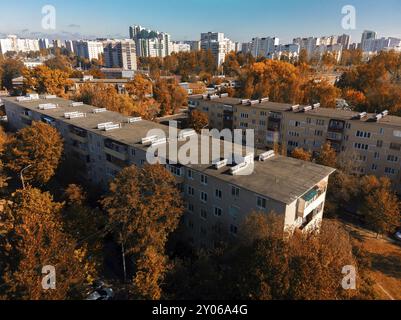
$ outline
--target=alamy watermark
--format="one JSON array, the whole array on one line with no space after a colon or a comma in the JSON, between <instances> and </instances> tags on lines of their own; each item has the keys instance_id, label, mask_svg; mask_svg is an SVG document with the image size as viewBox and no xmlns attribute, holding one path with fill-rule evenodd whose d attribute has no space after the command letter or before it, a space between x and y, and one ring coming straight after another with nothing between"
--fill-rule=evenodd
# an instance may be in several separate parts
<instances>
[{"instance_id":1,"label":"alamy watermark","mask_svg":"<svg viewBox=\"0 0 401 320\"><path fill-rule=\"evenodd\" d=\"M56 288L56 270L54 266L49 265L42 267L42 274L45 276L42 278L42 282L41 282L43 290L55 290Z\"/></svg>"},{"instance_id":2,"label":"alamy watermark","mask_svg":"<svg viewBox=\"0 0 401 320\"><path fill-rule=\"evenodd\" d=\"M42 15L43 15L41 23L42 29L47 30L56 30L56 8L52 5L46 5L42 7Z\"/></svg>"},{"instance_id":3,"label":"alamy watermark","mask_svg":"<svg viewBox=\"0 0 401 320\"><path fill-rule=\"evenodd\" d=\"M355 30L356 28L356 9L354 6L350 5L347 5L342 7L342 14L345 16L343 16L341 24L343 29L346 30Z\"/></svg>"},{"instance_id":4,"label":"alamy watermark","mask_svg":"<svg viewBox=\"0 0 401 320\"><path fill-rule=\"evenodd\" d=\"M342 280L342 288L345 290L356 290L356 269L355 267L351 265L346 265L348 266L344 266L341 273L345 275Z\"/></svg>"}]
</instances>

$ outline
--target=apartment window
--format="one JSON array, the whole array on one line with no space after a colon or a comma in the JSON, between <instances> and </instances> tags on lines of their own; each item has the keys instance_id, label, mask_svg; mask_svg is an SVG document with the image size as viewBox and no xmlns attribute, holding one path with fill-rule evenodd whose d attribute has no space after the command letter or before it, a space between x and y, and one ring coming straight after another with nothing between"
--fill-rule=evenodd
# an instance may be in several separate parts
<instances>
[{"instance_id":1,"label":"apartment window","mask_svg":"<svg viewBox=\"0 0 401 320\"><path fill-rule=\"evenodd\" d=\"M141 165L143 166L145 162L146 161L142 159L140 162Z\"/></svg>"},{"instance_id":2,"label":"apartment window","mask_svg":"<svg viewBox=\"0 0 401 320\"><path fill-rule=\"evenodd\" d=\"M401 144L397 143L391 143L390 145L390 149L400 151L401 149Z\"/></svg>"},{"instance_id":3,"label":"apartment window","mask_svg":"<svg viewBox=\"0 0 401 320\"><path fill-rule=\"evenodd\" d=\"M359 143L355 143L354 146L355 149L364 150L368 150L368 145L366 144Z\"/></svg>"},{"instance_id":4,"label":"apartment window","mask_svg":"<svg viewBox=\"0 0 401 320\"><path fill-rule=\"evenodd\" d=\"M132 149L131 151L131 155L134 156L136 155L135 149Z\"/></svg>"},{"instance_id":5,"label":"apartment window","mask_svg":"<svg viewBox=\"0 0 401 320\"><path fill-rule=\"evenodd\" d=\"M261 111L260 114L262 116L267 116L267 113L265 111Z\"/></svg>"},{"instance_id":6,"label":"apartment window","mask_svg":"<svg viewBox=\"0 0 401 320\"><path fill-rule=\"evenodd\" d=\"M380 153L379 152L375 152L374 154L374 158L376 159L380 159Z\"/></svg>"},{"instance_id":7,"label":"apartment window","mask_svg":"<svg viewBox=\"0 0 401 320\"><path fill-rule=\"evenodd\" d=\"M218 189L215 189L215 198L220 199L222 199L222 190Z\"/></svg>"},{"instance_id":8,"label":"apartment window","mask_svg":"<svg viewBox=\"0 0 401 320\"><path fill-rule=\"evenodd\" d=\"M267 200L265 198L261 197L258 196L257 199L257 207L260 209L266 209L267 205Z\"/></svg>"},{"instance_id":9,"label":"apartment window","mask_svg":"<svg viewBox=\"0 0 401 320\"><path fill-rule=\"evenodd\" d=\"M192 186L188 186L188 195L193 196L194 196L195 190Z\"/></svg>"},{"instance_id":10,"label":"apartment window","mask_svg":"<svg viewBox=\"0 0 401 320\"><path fill-rule=\"evenodd\" d=\"M312 120L311 122L311 118L307 118L306 120L307 124L311 124Z\"/></svg>"},{"instance_id":11,"label":"apartment window","mask_svg":"<svg viewBox=\"0 0 401 320\"><path fill-rule=\"evenodd\" d=\"M207 235L207 231L206 228L202 227L200 227L200 232L201 236L206 236Z\"/></svg>"},{"instance_id":12,"label":"apartment window","mask_svg":"<svg viewBox=\"0 0 401 320\"><path fill-rule=\"evenodd\" d=\"M288 146L294 147L298 147L299 143L294 141L289 140L288 142Z\"/></svg>"},{"instance_id":13,"label":"apartment window","mask_svg":"<svg viewBox=\"0 0 401 320\"><path fill-rule=\"evenodd\" d=\"M233 235L237 235L238 233L238 227L234 225L231 225L230 228L230 233Z\"/></svg>"},{"instance_id":14,"label":"apartment window","mask_svg":"<svg viewBox=\"0 0 401 320\"><path fill-rule=\"evenodd\" d=\"M376 171L378 168L377 164L372 164L371 170L372 169L374 171Z\"/></svg>"},{"instance_id":15,"label":"apartment window","mask_svg":"<svg viewBox=\"0 0 401 320\"><path fill-rule=\"evenodd\" d=\"M349 136L347 135L344 136L344 141L348 141L349 140Z\"/></svg>"},{"instance_id":16,"label":"apartment window","mask_svg":"<svg viewBox=\"0 0 401 320\"><path fill-rule=\"evenodd\" d=\"M383 141L382 140L378 140L377 143L377 145L375 145L379 148L382 148L383 146Z\"/></svg>"},{"instance_id":17,"label":"apartment window","mask_svg":"<svg viewBox=\"0 0 401 320\"><path fill-rule=\"evenodd\" d=\"M188 220L188 226L190 229L194 229L194 225L192 221L190 220Z\"/></svg>"},{"instance_id":18,"label":"apartment window","mask_svg":"<svg viewBox=\"0 0 401 320\"><path fill-rule=\"evenodd\" d=\"M396 172L397 171L393 168L386 167L385 169L385 173L390 175L394 175Z\"/></svg>"},{"instance_id":19,"label":"apartment window","mask_svg":"<svg viewBox=\"0 0 401 320\"><path fill-rule=\"evenodd\" d=\"M325 123L325 121L320 119L317 119L316 122L317 125L323 126Z\"/></svg>"},{"instance_id":20,"label":"apartment window","mask_svg":"<svg viewBox=\"0 0 401 320\"><path fill-rule=\"evenodd\" d=\"M315 130L314 136L315 134L315 136L319 136L319 137L323 136L323 131L321 130Z\"/></svg>"},{"instance_id":21,"label":"apartment window","mask_svg":"<svg viewBox=\"0 0 401 320\"><path fill-rule=\"evenodd\" d=\"M346 129L351 129L351 124L349 123L346 124Z\"/></svg>"},{"instance_id":22,"label":"apartment window","mask_svg":"<svg viewBox=\"0 0 401 320\"><path fill-rule=\"evenodd\" d=\"M222 209L218 207L214 207L214 212L215 216L220 217L222 216Z\"/></svg>"},{"instance_id":23,"label":"apartment window","mask_svg":"<svg viewBox=\"0 0 401 320\"><path fill-rule=\"evenodd\" d=\"M392 162L398 162L398 157L393 155L388 155L387 157L387 161Z\"/></svg>"},{"instance_id":24,"label":"apartment window","mask_svg":"<svg viewBox=\"0 0 401 320\"><path fill-rule=\"evenodd\" d=\"M260 120L259 123L260 126L266 126L266 121L262 120Z\"/></svg>"},{"instance_id":25,"label":"apartment window","mask_svg":"<svg viewBox=\"0 0 401 320\"><path fill-rule=\"evenodd\" d=\"M193 179L193 171L189 169L187 171L187 176L189 179Z\"/></svg>"},{"instance_id":26,"label":"apartment window","mask_svg":"<svg viewBox=\"0 0 401 320\"><path fill-rule=\"evenodd\" d=\"M384 133L384 129L382 128L380 128L379 132L382 136Z\"/></svg>"},{"instance_id":27,"label":"apartment window","mask_svg":"<svg viewBox=\"0 0 401 320\"><path fill-rule=\"evenodd\" d=\"M249 118L249 115L246 113L241 113L240 116L240 118L247 119Z\"/></svg>"},{"instance_id":28,"label":"apartment window","mask_svg":"<svg viewBox=\"0 0 401 320\"><path fill-rule=\"evenodd\" d=\"M208 183L208 177L207 176L202 174L201 177L201 182L203 185L207 185Z\"/></svg>"},{"instance_id":29,"label":"apartment window","mask_svg":"<svg viewBox=\"0 0 401 320\"><path fill-rule=\"evenodd\" d=\"M194 212L194 205L193 204L189 202L187 205L187 210L192 213Z\"/></svg>"},{"instance_id":30,"label":"apartment window","mask_svg":"<svg viewBox=\"0 0 401 320\"><path fill-rule=\"evenodd\" d=\"M300 127L301 126L301 122L297 121L295 121L295 127Z\"/></svg>"},{"instance_id":31,"label":"apartment window","mask_svg":"<svg viewBox=\"0 0 401 320\"><path fill-rule=\"evenodd\" d=\"M208 199L208 195L207 193L202 191L200 197L201 201L206 203Z\"/></svg>"},{"instance_id":32,"label":"apartment window","mask_svg":"<svg viewBox=\"0 0 401 320\"><path fill-rule=\"evenodd\" d=\"M240 194L240 189L236 187L232 186L231 191L232 196L233 196L238 198Z\"/></svg>"},{"instance_id":33,"label":"apartment window","mask_svg":"<svg viewBox=\"0 0 401 320\"><path fill-rule=\"evenodd\" d=\"M207 220L207 210L203 208L201 208L200 212L200 216L203 220Z\"/></svg>"}]
</instances>

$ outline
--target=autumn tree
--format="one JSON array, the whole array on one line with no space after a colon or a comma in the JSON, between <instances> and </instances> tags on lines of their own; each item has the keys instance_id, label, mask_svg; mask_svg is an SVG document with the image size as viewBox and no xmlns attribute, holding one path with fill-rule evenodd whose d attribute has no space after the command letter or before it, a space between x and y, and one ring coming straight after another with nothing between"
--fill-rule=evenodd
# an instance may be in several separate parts
<instances>
[{"instance_id":1,"label":"autumn tree","mask_svg":"<svg viewBox=\"0 0 401 320\"><path fill-rule=\"evenodd\" d=\"M253 213L248 216L241 227L242 233L248 240L242 242L240 246L235 249L232 255L235 259L228 261L231 272L226 272L223 281L233 284L231 291L233 297L256 300L284 299L297 300L318 300L349 299L363 296L361 288L354 290L344 290L341 285L343 277L342 270L345 265L357 266L357 262L352 253L352 244L348 234L341 225L333 221L324 221L319 233L300 233L296 232L290 237L283 237L282 217L275 215L268 216L264 213Z\"/></svg>"},{"instance_id":2,"label":"autumn tree","mask_svg":"<svg viewBox=\"0 0 401 320\"><path fill-rule=\"evenodd\" d=\"M125 270L126 255L132 255L135 259L134 293L136 297L159 299L161 294L159 288L164 274L163 269L168 267L165 264L165 245L169 234L177 228L179 220L183 212L182 203L175 185L175 178L160 165L146 165L141 169L134 166L123 169L110 184L110 194L102 202L104 207L107 211L116 236L121 245L124 266ZM153 275L145 275L150 270L158 277L149 279Z\"/></svg>"},{"instance_id":3,"label":"autumn tree","mask_svg":"<svg viewBox=\"0 0 401 320\"><path fill-rule=\"evenodd\" d=\"M336 151L332 148L330 143L326 142L322 147L316 160L317 163L326 166L335 168L337 163L337 156Z\"/></svg>"},{"instance_id":4,"label":"autumn tree","mask_svg":"<svg viewBox=\"0 0 401 320\"><path fill-rule=\"evenodd\" d=\"M51 126L42 122L33 122L31 126L21 129L14 135L6 145L4 155L5 167L17 174L20 174L21 170L25 169L23 175L25 181L35 182L41 184L48 182L55 173L60 161L63 150L63 142L61 137L57 130Z\"/></svg>"},{"instance_id":5,"label":"autumn tree","mask_svg":"<svg viewBox=\"0 0 401 320\"><path fill-rule=\"evenodd\" d=\"M304 96L303 103L306 104L311 104L320 103L321 107L326 108L336 108L336 101L340 96L340 90L326 81L326 80L317 79L313 79L304 84L303 87Z\"/></svg>"},{"instance_id":6,"label":"autumn tree","mask_svg":"<svg viewBox=\"0 0 401 320\"><path fill-rule=\"evenodd\" d=\"M363 92L357 91L358 90L348 88L343 90L342 96L347 102L353 110L360 111L366 110L367 103L367 99Z\"/></svg>"},{"instance_id":7,"label":"autumn tree","mask_svg":"<svg viewBox=\"0 0 401 320\"><path fill-rule=\"evenodd\" d=\"M69 184L64 193L65 204L62 211L62 220L65 232L71 236L76 241L80 244L80 247L86 247L93 257L92 262L100 265L102 261L102 240L107 230L104 229L106 222L106 218L102 212L98 209L91 208L86 202L87 195L83 190L81 186L74 184Z\"/></svg>"},{"instance_id":8,"label":"autumn tree","mask_svg":"<svg viewBox=\"0 0 401 320\"><path fill-rule=\"evenodd\" d=\"M202 129L204 129L208 126L209 120L208 122L208 117L206 113L198 111L199 110L194 110L190 113L189 122L189 126L195 130L196 132L200 133Z\"/></svg>"},{"instance_id":9,"label":"autumn tree","mask_svg":"<svg viewBox=\"0 0 401 320\"><path fill-rule=\"evenodd\" d=\"M68 235L64 234L60 216L62 204L54 202L49 193L43 193L39 190L29 187L24 190L18 190L14 193L10 202L4 211L0 213L2 222L0 232L3 236L0 240L0 254L1 258L0 269L2 276L1 281L3 294L9 299L28 300L62 300L72 298L80 298L94 278L96 273L92 265L87 259L87 253L85 248L76 249L76 244ZM54 290L44 290L41 283L44 276L41 269L46 266L54 266L56 274L56 286Z\"/></svg>"},{"instance_id":10,"label":"autumn tree","mask_svg":"<svg viewBox=\"0 0 401 320\"><path fill-rule=\"evenodd\" d=\"M12 80L15 78L22 76L24 68L24 65L22 61L16 59L8 58L9 59L4 59L0 64L0 74L1 76L0 87L4 86L7 90L12 91L13 87Z\"/></svg>"},{"instance_id":11,"label":"autumn tree","mask_svg":"<svg viewBox=\"0 0 401 320\"><path fill-rule=\"evenodd\" d=\"M305 150L301 148L296 148L292 151L291 156L292 157L300 160L307 161L311 161L312 157L312 156L311 152Z\"/></svg>"},{"instance_id":12,"label":"autumn tree","mask_svg":"<svg viewBox=\"0 0 401 320\"><path fill-rule=\"evenodd\" d=\"M160 105L160 116L175 114L179 109L185 105L187 97L187 93L185 89L178 85L177 81L171 81L162 79L158 79L155 84L154 89L154 98Z\"/></svg>"},{"instance_id":13,"label":"autumn tree","mask_svg":"<svg viewBox=\"0 0 401 320\"><path fill-rule=\"evenodd\" d=\"M389 179L385 177L378 178L374 176L364 176L362 182L362 191L364 195L362 205L361 212L365 218L368 225L379 235L394 232L395 228L401 224L400 204L396 195L391 188L391 183Z\"/></svg>"},{"instance_id":14,"label":"autumn tree","mask_svg":"<svg viewBox=\"0 0 401 320\"><path fill-rule=\"evenodd\" d=\"M24 91L29 92L36 92L40 94L44 94L46 93L56 95L62 97L66 97L67 92L69 88L74 84L69 78L69 73L58 69L51 69L46 66L39 66L33 69L24 69Z\"/></svg>"},{"instance_id":15,"label":"autumn tree","mask_svg":"<svg viewBox=\"0 0 401 320\"><path fill-rule=\"evenodd\" d=\"M137 99L142 100L153 93L153 85L151 80L145 76L141 74L137 74L132 81L131 81L126 85L126 89L129 94L133 96Z\"/></svg>"}]
</instances>

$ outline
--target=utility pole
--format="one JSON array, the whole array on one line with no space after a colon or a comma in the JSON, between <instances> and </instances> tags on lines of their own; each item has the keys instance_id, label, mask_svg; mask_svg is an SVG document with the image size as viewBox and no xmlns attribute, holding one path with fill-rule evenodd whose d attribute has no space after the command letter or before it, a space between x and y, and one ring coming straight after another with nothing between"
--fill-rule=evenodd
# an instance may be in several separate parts
<instances>
[{"instance_id":1,"label":"utility pole","mask_svg":"<svg viewBox=\"0 0 401 320\"><path fill-rule=\"evenodd\" d=\"M23 172L33 166L31 165L29 165L27 166L21 170L20 175L20 177L23 189L25 189L25 183L23 175Z\"/></svg>"}]
</instances>

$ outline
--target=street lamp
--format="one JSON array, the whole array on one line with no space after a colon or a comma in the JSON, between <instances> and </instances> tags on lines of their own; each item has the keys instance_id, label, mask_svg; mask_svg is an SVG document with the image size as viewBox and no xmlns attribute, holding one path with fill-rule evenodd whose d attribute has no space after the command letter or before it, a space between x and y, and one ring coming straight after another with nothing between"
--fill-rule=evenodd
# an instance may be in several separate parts
<instances>
[{"instance_id":1,"label":"street lamp","mask_svg":"<svg viewBox=\"0 0 401 320\"><path fill-rule=\"evenodd\" d=\"M23 172L33 166L31 165L29 165L27 166L21 170L20 175L20 177L22 184L23 189L25 189L25 183L23 175Z\"/></svg>"}]
</instances>

